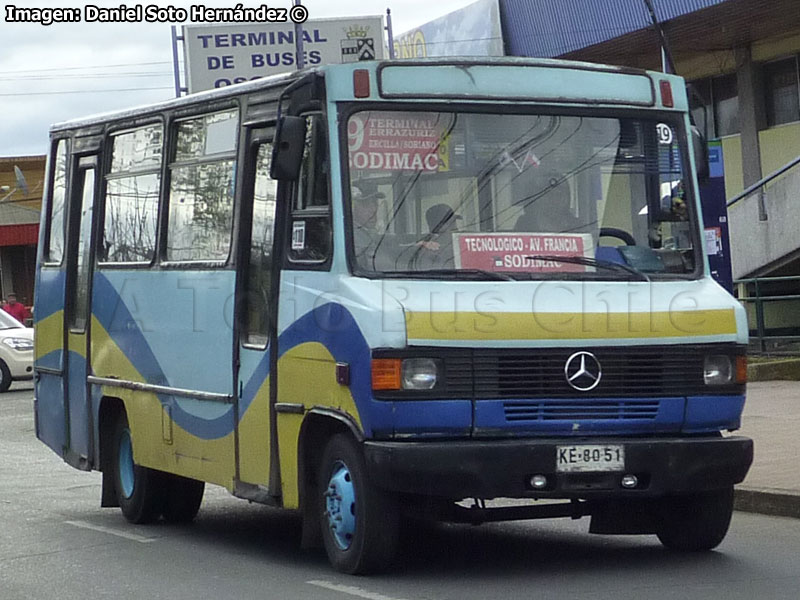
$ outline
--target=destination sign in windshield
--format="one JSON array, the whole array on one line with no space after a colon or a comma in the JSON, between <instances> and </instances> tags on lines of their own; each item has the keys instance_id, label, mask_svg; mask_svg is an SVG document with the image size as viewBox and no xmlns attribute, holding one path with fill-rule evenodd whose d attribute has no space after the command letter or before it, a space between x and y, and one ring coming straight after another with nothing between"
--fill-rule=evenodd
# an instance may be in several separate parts
<instances>
[{"instance_id":1,"label":"destination sign in windshield","mask_svg":"<svg viewBox=\"0 0 800 600\"><path fill-rule=\"evenodd\" d=\"M591 234L533 233L454 233L455 263L456 268L496 271L529 272L583 272L588 268L583 265L554 260L546 260L530 257L543 255L555 257L593 257L592 239Z\"/></svg>"}]
</instances>

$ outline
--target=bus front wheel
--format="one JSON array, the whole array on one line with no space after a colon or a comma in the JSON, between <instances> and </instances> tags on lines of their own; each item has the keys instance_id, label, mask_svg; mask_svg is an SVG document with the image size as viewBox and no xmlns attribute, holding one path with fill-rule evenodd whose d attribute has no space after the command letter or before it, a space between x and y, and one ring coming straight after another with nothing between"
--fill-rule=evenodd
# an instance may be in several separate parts
<instances>
[{"instance_id":1,"label":"bus front wheel","mask_svg":"<svg viewBox=\"0 0 800 600\"><path fill-rule=\"evenodd\" d=\"M368 479L362 453L353 439L348 434L338 434L330 439L323 453L317 490L320 495L322 537L329 560L337 570L350 574L362 574L384 570L390 565L396 554L398 543L399 516L396 498L374 486Z\"/></svg>"},{"instance_id":2,"label":"bus front wheel","mask_svg":"<svg viewBox=\"0 0 800 600\"><path fill-rule=\"evenodd\" d=\"M159 472L136 464L133 459L133 449L131 433L127 418L124 413L119 416L114 426L112 444L113 452L112 463L114 471L114 481L117 498L123 515L129 522L139 524L150 523L158 519L162 509L163 493Z\"/></svg>"},{"instance_id":3,"label":"bus front wheel","mask_svg":"<svg viewBox=\"0 0 800 600\"><path fill-rule=\"evenodd\" d=\"M685 495L672 496L662 499L656 534L663 545L671 550L695 552L711 550L721 543L727 533L733 512L734 492L732 486L724 489Z\"/></svg>"}]
</instances>

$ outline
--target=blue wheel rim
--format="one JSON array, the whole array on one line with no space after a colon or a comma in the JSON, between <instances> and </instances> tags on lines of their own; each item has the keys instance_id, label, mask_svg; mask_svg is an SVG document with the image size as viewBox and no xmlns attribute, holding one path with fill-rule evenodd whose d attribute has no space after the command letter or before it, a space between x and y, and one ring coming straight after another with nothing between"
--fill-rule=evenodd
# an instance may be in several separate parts
<instances>
[{"instance_id":1,"label":"blue wheel rim","mask_svg":"<svg viewBox=\"0 0 800 600\"><path fill-rule=\"evenodd\" d=\"M339 549L346 550L350 547L354 538L356 525L356 495L351 474L347 466L342 461L335 461L325 494L325 515L327 519L327 524Z\"/></svg>"},{"instance_id":2,"label":"blue wheel rim","mask_svg":"<svg viewBox=\"0 0 800 600\"><path fill-rule=\"evenodd\" d=\"M133 456L131 439L129 428L123 429L119 444L118 463L118 470L123 494L125 498L129 498L133 495L135 481Z\"/></svg>"}]
</instances>

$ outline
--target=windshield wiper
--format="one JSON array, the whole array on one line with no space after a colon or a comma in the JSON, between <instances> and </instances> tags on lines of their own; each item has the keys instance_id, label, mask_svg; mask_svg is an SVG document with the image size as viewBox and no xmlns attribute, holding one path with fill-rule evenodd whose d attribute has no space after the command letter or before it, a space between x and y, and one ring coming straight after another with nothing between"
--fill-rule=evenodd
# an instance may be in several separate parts
<instances>
[{"instance_id":1,"label":"windshield wiper","mask_svg":"<svg viewBox=\"0 0 800 600\"><path fill-rule=\"evenodd\" d=\"M450 279L458 279L460 275L466 275L481 276L488 279L503 281L518 281L517 279L505 273L472 268L467 268L463 269L434 269L416 270L390 271L382 273L382 275L392 277L433 275L440 276Z\"/></svg>"},{"instance_id":2,"label":"windshield wiper","mask_svg":"<svg viewBox=\"0 0 800 600\"><path fill-rule=\"evenodd\" d=\"M526 256L527 259L569 263L601 268L618 272L623 271L633 275L645 282L651 282L650 277L645 273L629 265L587 257L579 256L561 256L540 254Z\"/></svg>"}]
</instances>

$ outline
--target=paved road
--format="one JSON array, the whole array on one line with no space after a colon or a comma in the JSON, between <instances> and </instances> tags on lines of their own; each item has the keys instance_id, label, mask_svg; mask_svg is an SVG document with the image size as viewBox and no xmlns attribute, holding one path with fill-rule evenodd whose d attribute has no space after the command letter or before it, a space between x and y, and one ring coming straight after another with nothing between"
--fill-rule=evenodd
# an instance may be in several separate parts
<instances>
[{"instance_id":1,"label":"paved road","mask_svg":"<svg viewBox=\"0 0 800 600\"><path fill-rule=\"evenodd\" d=\"M227 598L256 599L481 600L489 598L587 599L797 599L800 586L800 520L736 513L730 534L716 552L697 555L667 553L653 537L607 537L587 535L588 519L503 524L479 527L434 525L407 532L402 562L393 574L367 578L345 577L330 570L322 554L298 549L299 521L290 515L232 498L223 490L210 488L195 525L134 527L125 522L117 509L99 509L99 474L76 472L34 439L31 386L14 385L16 390L0 396L0 600L84 598L199 600Z\"/></svg>"}]
</instances>

